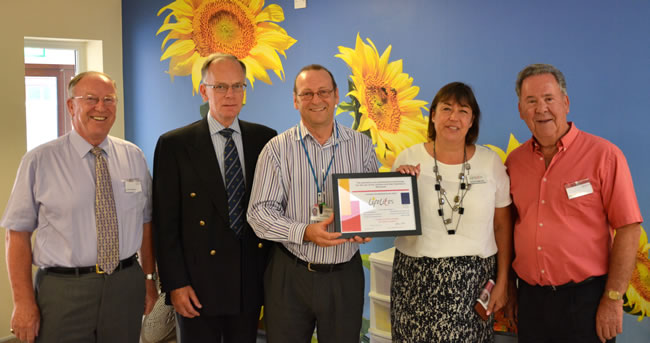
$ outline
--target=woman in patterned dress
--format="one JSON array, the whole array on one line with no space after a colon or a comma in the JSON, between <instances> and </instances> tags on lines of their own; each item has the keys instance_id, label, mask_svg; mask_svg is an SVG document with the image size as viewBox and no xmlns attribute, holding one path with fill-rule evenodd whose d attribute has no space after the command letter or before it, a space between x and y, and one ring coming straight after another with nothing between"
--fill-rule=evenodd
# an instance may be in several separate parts
<instances>
[{"instance_id":1,"label":"woman in patterned dress","mask_svg":"<svg viewBox=\"0 0 650 343\"><path fill-rule=\"evenodd\" d=\"M504 306L508 298L507 286L512 253L512 223L510 209L509 180L502 162L495 152L475 144L479 131L480 110L471 87L459 82L454 82L442 87L433 100L430 111L428 133L429 141L404 150L393 164L396 171L417 176L422 230L422 236L402 236L395 240L396 249L391 286L391 313L392 337L394 342L493 342L493 313ZM484 321L473 308L482 289L490 279L496 280L487 309L489 319Z\"/></svg>"}]
</instances>

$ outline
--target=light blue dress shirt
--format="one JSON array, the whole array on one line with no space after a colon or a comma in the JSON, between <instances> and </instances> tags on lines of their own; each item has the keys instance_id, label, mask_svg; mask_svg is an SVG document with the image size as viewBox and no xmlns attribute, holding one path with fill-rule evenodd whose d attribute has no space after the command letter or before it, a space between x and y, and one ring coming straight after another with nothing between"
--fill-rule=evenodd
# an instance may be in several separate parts
<instances>
[{"instance_id":1,"label":"light blue dress shirt","mask_svg":"<svg viewBox=\"0 0 650 343\"><path fill-rule=\"evenodd\" d=\"M40 267L62 266L67 267L95 266L97 259L97 239L95 219L95 157L90 151L93 146L73 131L55 140L44 144L26 153L20 164L14 186L0 225L10 230L28 232L34 232L33 263ZM112 182L118 220L120 259L125 259L137 252L142 243L143 223L151 222L151 178L143 152L132 143L108 136L99 146L104 150ZM139 183L140 187L133 187Z\"/></svg>"},{"instance_id":2,"label":"light blue dress shirt","mask_svg":"<svg viewBox=\"0 0 650 343\"><path fill-rule=\"evenodd\" d=\"M226 184L225 180L224 163L224 150L227 139L218 132L226 128L220 123L208 114L207 118L210 134L217 158L223 182ZM232 136L237 150L241 165L243 175L245 175L245 168L242 135L238 119L237 117L229 127L234 130Z\"/></svg>"}]
</instances>

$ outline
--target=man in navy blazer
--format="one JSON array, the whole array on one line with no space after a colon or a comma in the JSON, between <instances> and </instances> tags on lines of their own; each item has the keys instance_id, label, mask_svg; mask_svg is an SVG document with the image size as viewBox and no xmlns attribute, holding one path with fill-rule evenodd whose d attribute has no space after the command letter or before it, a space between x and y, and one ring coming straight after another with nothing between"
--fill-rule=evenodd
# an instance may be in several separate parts
<instances>
[{"instance_id":1,"label":"man in navy blazer","mask_svg":"<svg viewBox=\"0 0 650 343\"><path fill-rule=\"evenodd\" d=\"M209 114L201 120L163 134L159 139L155 150L153 187L154 235L161 284L177 313L183 343L198 342L255 342L260 308L263 302L263 275L267 260L270 242L258 238L243 217L243 228L233 229L231 222L224 170L224 150L234 142L244 175L245 191L242 201L244 212L247 207L258 155L264 146L278 132L265 126L239 120L238 116L243 104L246 69L244 64L232 55L216 54L208 58L202 68L201 96L209 105ZM227 154L232 157L232 149Z\"/></svg>"}]
</instances>

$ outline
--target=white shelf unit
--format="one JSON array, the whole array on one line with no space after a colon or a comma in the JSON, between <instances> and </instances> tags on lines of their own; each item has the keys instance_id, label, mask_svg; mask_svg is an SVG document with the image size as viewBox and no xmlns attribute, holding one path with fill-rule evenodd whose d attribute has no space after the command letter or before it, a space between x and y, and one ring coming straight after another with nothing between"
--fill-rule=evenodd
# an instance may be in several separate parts
<instances>
[{"instance_id":1,"label":"white shelf unit","mask_svg":"<svg viewBox=\"0 0 650 343\"><path fill-rule=\"evenodd\" d=\"M370 301L370 326L369 330L371 343L378 343L391 342L390 307L390 289L392 270L395 248L393 247L377 253L371 253L369 257L370 265L370 269L371 289L369 293Z\"/></svg>"}]
</instances>

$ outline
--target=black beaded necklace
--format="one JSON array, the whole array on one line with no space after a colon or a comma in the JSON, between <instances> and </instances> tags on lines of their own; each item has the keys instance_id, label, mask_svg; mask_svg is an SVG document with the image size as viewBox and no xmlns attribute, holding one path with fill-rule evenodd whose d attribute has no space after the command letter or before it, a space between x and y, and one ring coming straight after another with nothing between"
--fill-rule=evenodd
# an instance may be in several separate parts
<instances>
[{"instance_id":1,"label":"black beaded necklace","mask_svg":"<svg viewBox=\"0 0 650 343\"><path fill-rule=\"evenodd\" d=\"M463 158L463 162L461 165L461 171L459 174L460 183L455 197L453 206L447 197L446 190L441 186L442 178L439 172L436 155L435 140L433 142L434 172L436 181L435 188L438 198L438 213L442 220L446 230L449 235L454 235L456 232L461 219L465 211L463 204L464 197L471 188L471 184L468 183L471 166L467 163L466 154L466 147L464 147ZM444 208L445 202L451 210L451 215L445 219L443 206ZM448 225L453 223L454 212L458 212L458 220L454 228L449 228Z\"/></svg>"}]
</instances>

